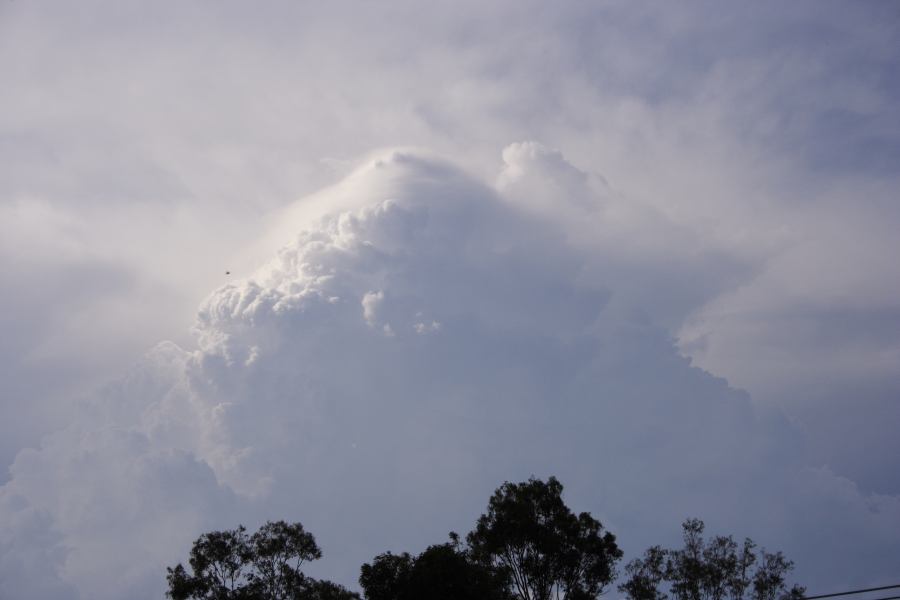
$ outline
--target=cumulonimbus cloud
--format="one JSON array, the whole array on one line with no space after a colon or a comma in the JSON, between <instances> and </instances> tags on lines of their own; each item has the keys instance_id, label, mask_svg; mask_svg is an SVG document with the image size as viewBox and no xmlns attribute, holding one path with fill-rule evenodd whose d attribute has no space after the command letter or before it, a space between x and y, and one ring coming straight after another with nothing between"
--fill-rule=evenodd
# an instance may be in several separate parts
<instances>
[{"instance_id":1,"label":"cumulonimbus cloud","mask_svg":"<svg viewBox=\"0 0 900 600\"><path fill-rule=\"evenodd\" d=\"M191 540L205 530L274 518L298 519L317 535L327 555L320 572L351 586L360 563L387 549L416 550L472 525L492 489L502 481L554 474L567 484L572 505L600 517L632 554L675 529L683 516L702 516L715 528L755 537L797 559L801 575L824 584L838 580L836 565L851 565L862 574L888 572L900 544L889 532L900 528L900 498L862 495L852 483L808 461L794 427L779 414L756 410L747 394L689 363L660 321L732 285L721 266L740 262L723 250L703 249L701 262L671 260L691 244L691 234L646 207L629 206L600 180L579 172L556 152L532 143L509 146L497 187L479 182L447 163L418 151L384 151L330 191L341 208L310 224L252 276L219 288L200 307L195 328L197 350L161 342L124 378L89 398L75 423L19 455L0 494L0 579L12 597L152 598L162 594L165 565L184 559ZM690 291L697 264L705 264L706 290ZM866 548L865 561L853 546Z\"/></svg>"}]
</instances>

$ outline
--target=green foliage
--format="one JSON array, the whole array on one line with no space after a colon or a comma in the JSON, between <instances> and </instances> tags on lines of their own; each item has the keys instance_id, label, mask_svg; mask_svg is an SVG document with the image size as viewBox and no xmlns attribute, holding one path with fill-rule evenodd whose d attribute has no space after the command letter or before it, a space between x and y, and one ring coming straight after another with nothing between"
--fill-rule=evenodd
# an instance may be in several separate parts
<instances>
[{"instance_id":1,"label":"green foliage","mask_svg":"<svg viewBox=\"0 0 900 600\"><path fill-rule=\"evenodd\" d=\"M564 503L561 496L564 486L552 476L546 483L533 478L520 484L504 483L490 498L487 513L480 517L474 530L466 537L474 560L499 571L506 579L509 590L520 600L585 600L597 598L615 576L615 565L622 555L611 533L603 531L601 523L586 513L575 515Z\"/></svg>"},{"instance_id":2,"label":"green foliage","mask_svg":"<svg viewBox=\"0 0 900 600\"><path fill-rule=\"evenodd\" d=\"M707 542L703 539L704 523L698 519L688 519L683 524L684 547L679 550L669 550L656 546L649 548L642 558L631 560L624 570L628 579L618 588L631 600L666 600L669 593L677 600L797 600L803 596L804 588L797 586L786 588L786 575L794 565L779 552L773 554L762 550L756 552L756 544L748 538L740 545L730 536L718 536Z\"/></svg>"},{"instance_id":3,"label":"green foliage","mask_svg":"<svg viewBox=\"0 0 900 600\"><path fill-rule=\"evenodd\" d=\"M283 521L268 522L249 538L243 525L232 531L217 531L204 534L194 542L190 555L191 575L181 564L167 569L168 597L177 600L351 600L359 596L331 582L315 580L304 575L300 569L302 563L320 558L321 553L312 534L305 531L300 523L289 524Z\"/></svg>"}]
</instances>

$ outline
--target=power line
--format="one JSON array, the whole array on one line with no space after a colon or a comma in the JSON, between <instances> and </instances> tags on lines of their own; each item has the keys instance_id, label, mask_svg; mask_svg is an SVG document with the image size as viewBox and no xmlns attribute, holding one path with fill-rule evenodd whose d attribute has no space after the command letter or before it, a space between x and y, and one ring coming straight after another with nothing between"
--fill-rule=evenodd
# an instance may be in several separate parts
<instances>
[{"instance_id":1,"label":"power line","mask_svg":"<svg viewBox=\"0 0 900 600\"><path fill-rule=\"evenodd\" d=\"M871 588L835 593L811 596L805 596L800 600L814 600L856 594L891 589L900 588L900 584L896 584L892 585ZM880 598L875 600L896 600L899 596L888 598Z\"/></svg>"}]
</instances>

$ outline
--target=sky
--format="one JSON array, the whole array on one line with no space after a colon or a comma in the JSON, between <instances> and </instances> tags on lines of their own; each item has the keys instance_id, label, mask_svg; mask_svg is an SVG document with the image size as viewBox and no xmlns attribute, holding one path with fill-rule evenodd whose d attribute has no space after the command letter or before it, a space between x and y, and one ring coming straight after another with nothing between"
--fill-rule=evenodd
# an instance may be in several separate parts
<instances>
[{"instance_id":1,"label":"sky","mask_svg":"<svg viewBox=\"0 0 900 600\"><path fill-rule=\"evenodd\" d=\"M570 507L599 517L631 558L652 544L677 545L683 518L702 517L710 533L747 536L795 561L794 579L815 594L896 582L900 557L900 238L900 7L892 2L485 2L97 1L4 0L0 8L0 599L162 598L166 566L185 560L192 540L205 531L297 519L315 534L325 556L309 572L355 588L359 566L385 550L418 552L472 526L502 481L557 475Z\"/></svg>"}]
</instances>

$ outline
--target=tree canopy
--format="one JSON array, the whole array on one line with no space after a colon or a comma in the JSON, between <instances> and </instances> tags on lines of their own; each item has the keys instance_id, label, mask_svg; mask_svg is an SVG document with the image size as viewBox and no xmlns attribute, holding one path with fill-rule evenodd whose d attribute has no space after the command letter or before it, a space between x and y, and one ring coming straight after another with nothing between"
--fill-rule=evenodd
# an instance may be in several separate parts
<instances>
[{"instance_id":1,"label":"tree canopy","mask_svg":"<svg viewBox=\"0 0 900 600\"><path fill-rule=\"evenodd\" d=\"M616 577L616 566L622 555L614 536L586 511L575 515L562 500L563 486L554 476L545 481L533 478L521 483L504 482L490 497L486 511L463 541L453 532L448 543L432 545L419 554L383 552L361 567L359 583L367 600L596 600ZM307 577L301 570L302 565L323 556L314 538L300 523L268 522L250 536L242 525L233 530L207 532L194 541L190 554L190 574L182 564L167 569L168 597L174 600L361 600L359 595L331 582ZM655 545L625 566L625 581L617 587L630 600L738 600L802 600L805 588L787 585L786 577L794 565L779 552L769 553L747 538L739 545L730 535L704 540L704 522L690 518L683 523L683 548L670 550Z\"/></svg>"},{"instance_id":2,"label":"tree canopy","mask_svg":"<svg viewBox=\"0 0 900 600\"><path fill-rule=\"evenodd\" d=\"M796 585L787 589L786 574L793 569L793 563L785 558L781 552L771 553L757 549L756 544L748 538L740 545L730 536L717 536L707 542L703 539L704 523L698 519L688 519L682 524L684 547L677 550L664 549L659 546L648 548L643 557L632 560L626 565L625 575L629 578L617 588L631 600L667 600L670 594L675 600L797 600L803 597L805 589Z\"/></svg>"},{"instance_id":3,"label":"tree canopy","mask_svg":"<svg viewBox=\"0 0 900 600\"><path fill-rule=\"evenodd\" d=\"M320 558L321 553L312 534L304 530L302 523L266 522L253 536L248 536L243 525L234 530L207 532L195 541L190 553L191 574L180 564L173 568L167 568L168 597L177 600L358 600L359 596L331 582L315 580L303 574L300 568L303 563Z\"/></svg>"},{"instance_id":4,"label":"tree canopy","mask_svg":"<svg viewBox=\"0 0 900 600\"><path fill-rule=\"evenodd\" d=\"M563 485L552 476L546 482L533 478L518 484L506 482L490 497L487 512L478 519L476 527L466 538L474 559L499 571L506 577L510 591L520 600L585 600L597 598L615 576L615 565L622 555L613 534L604 531L600 522L587 513L574 514L562 500Z\"/></svg>"},{"instance_id":5,"label":"tree canopy","mask_svg":"<svg viewBox=\"0 0 900 600\"><path fill-rule=\"evenodd\" d=\"M451 543L430 546L418 556L414 557L407 553L396 555L388 552L375 557L372 563L362 565L359 582L368 600L511 600L511 596L506 592L506 585L499 573L471 560L467 551L461 547L457 538L452 536Z\"/></svg>"}]
</instances>

